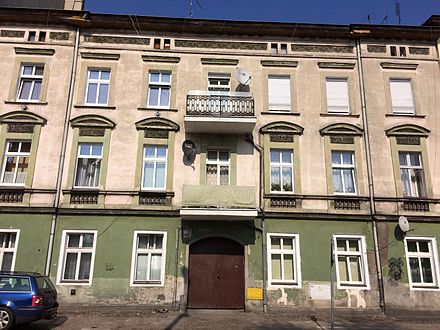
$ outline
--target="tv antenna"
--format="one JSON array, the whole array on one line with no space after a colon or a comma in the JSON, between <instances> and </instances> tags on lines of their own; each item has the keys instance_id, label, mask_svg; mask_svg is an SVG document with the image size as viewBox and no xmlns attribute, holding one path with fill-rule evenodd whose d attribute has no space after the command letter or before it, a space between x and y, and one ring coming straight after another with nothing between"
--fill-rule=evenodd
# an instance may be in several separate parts
<instances>
[{"instance_id":1,"label":"tv antenna","mask_svg":"<svg viewBox=\"0 0 440 330\"><path fill-rule=\"evenodd\" d=\"M387 24L388 22L388 15L384 15L386 16L384 17L381 24L385 24L383 23Z\"/></svg>"},{"instance_id":2,"label":"tv antenna","mask_svg":"<svg viewBox=\"0 0 440 330\"><path fill-rule=\"evenodd\" d=\"M193 14L193 0L190 0L189 3L189 18L192 18ZM203 9L201 5L198 0L195 0L196 3L200 9Z\"/></svg>"},{"instance_id":3,"label":"tv antenna","mask_svg":"<svg viewBox=\"0 0 440 330\"><path fill-rule=\"evenodd\" d=\"M240 68L237 71L237 79L241 85L247 86L250 84L251 76L250 74L247 70Z\"/></svg>"},{"instance_id":4,"label":"tv antenna","mask_svg":"<svg viewBox=\"0 0 440 330\"><path fill-rule=\"evenodd\" d=\"M398 24L401 25L401 13L400 4L397 0L395 3L395 13L398 19Z\"/></svg>"}]
</instances>

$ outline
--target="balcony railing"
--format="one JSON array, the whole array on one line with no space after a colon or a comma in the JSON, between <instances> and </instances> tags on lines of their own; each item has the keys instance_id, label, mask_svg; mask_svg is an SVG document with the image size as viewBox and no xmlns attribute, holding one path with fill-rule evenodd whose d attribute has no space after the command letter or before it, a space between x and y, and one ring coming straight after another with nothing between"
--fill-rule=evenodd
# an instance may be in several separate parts
<instances>
[{"instance_id":1,"label":"balcony railing","mask_svg":"<svg viewBox=\"0 0 440 330\"><path fill-rule=\"evenodd\" d=\"M254 209L256 208L255 187L251 186L230 186L222 185L218 186L214 185L184 185L183 188L183 202L182 200L183 207L210 208L231 208Z\"/></svg>"},{"instance_id":2,"label":"balcony railing","mask_svg":"<svg viewBox=\"0 0 440 330\"><path fill-rule=\"evenodd\" d=\"M254 117L254 101L251 93L243 92L232 92L210 91L190 91L187 96L187 109L186 114L189 116L204 116L227 117Z\"/></svg>"}]
</instances>

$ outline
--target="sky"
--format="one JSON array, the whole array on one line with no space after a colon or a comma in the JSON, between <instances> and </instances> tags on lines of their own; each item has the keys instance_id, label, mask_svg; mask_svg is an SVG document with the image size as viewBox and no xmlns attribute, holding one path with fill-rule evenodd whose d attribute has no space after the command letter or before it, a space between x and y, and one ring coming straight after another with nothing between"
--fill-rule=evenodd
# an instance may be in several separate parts
<instances>
[{"instance_id":1,"label":"sky","mask_svg":"<svg viewBox=\"0 0 440 330\"><path fill-rule=\"evenodd\" d=\"M401 25L420 25L428 19L433 14L440 14L440 0L309 0L193 0L193 13L192 18L209 19L282 22L336 24L369 24L368 17L369 15L371 24L388 24L395 25L399 24L396 12L396 1L400 4ZM191 0L85 0L85 9L97 13L130 14L144 16L182 17L189 17Z\"/></svg>"}]
</instances>

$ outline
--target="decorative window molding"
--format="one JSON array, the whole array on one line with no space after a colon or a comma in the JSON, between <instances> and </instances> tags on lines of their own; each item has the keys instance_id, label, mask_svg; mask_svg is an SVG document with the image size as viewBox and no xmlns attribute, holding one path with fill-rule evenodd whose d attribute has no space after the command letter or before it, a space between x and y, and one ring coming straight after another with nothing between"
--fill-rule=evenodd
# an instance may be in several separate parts
<instances>
[{"instance_id":1,"label":"decorative window molding","mask_svg":"<svg viewBox=\"0 0 440 330\"><path fill-rule=\"evenodd\" d=\"M302 135L304 130L304 128L296 124L288 122L280 121L268 124L260 128L260 133L265 134L278 134L282 133L283 134Z\"/></svg>"},{"instance_id":2,"label":"decorative window molding","mask_svg":"<svg viewBox=\"0 0 440 330\"><path fill-rule=\"evenodd\" d=\"M201 58L201 64L206 65L231 65L235 66L238 65L239 61L238 59L232 59L214 58Z\"/></svg>"},{"instance_id":3,"label":"decorative window molding","mask_svg":"<svg viewBox=\"0 0 440 330\"><path fill-rule=\"evenodd\" d=\"M88 59L108 60L116 60L116 61L120 59L120 54L108 53L87 52L80 52L81 58Z\"/></svg>"},{"instance_id":4,"label":"decorative window molding","mask_svg":"<svg viewBox=\"0 0 440 330\"><path fill-rule=\"evenodd\" d=\"M142 61L146 62L163 63L179 63L180 61L180 57L162 56L144 55L142 55Z\"/></svg>"},{"instance_id":5,"label":"decorative window molding","mask_svg":"<svg viewBox=\"0 0 440 330\"><path fill-rule=\"evenodd\" d=\"M92 284L94 268L94 263L98 230L63 230L62 235L59 258L58 265L57 285L85 285L89 286Z\"/></svg>"},{"instance_id":6,"label":"decorative window molding","mask_svg":"<svg viewBox=\"0 0 440 330\"><path fill-rule=\"evenodd\" d=\"M127 44L140 45L144 45L148 46L150 43L150 38L136 37L119 36L97 35L86 35L85 34L84 39L85 42L96 43L103 44L101 43L120 44Z\"/></svg>"},{"instance_id":7,"label":"decorative window molding","mask_svg":"<svg viewBox=\"0 0 440 330\"><path fill-rule=\"evenodd\" d=\"M385 62L380 63L380 64L383 69L387 69L406 70L415 70L418 68L418 64L410 63L399 63Z\"/></svg>"},{"instance_id":8,"label":"decorative window molding","mask_svg":"<svg viewBox=\"0 0 440 330\"><path fill-rule=\"evenodd\" d=\"M333 62L318 62L317 64L319 68L324 69L348 69L350 70L355 68L356 64L354 63Z\"/></svg>"},{"instance_id":9,"label":"decorative window molding","mask_svg":"<svg viewBox=\"0 0 440 330\"><path fill-rule=\"evenodd\" d=\"M407 264L408 278L411 290L418 291L426 291L433 290L437 291L440 289L439 285L440 275L438 253L436 238L432 237L423 237L407 236L404 241Z\"/></svg>"},{"instance_id":10,"label":"decorative window molding","mask_svg":"<svg viewBox=\"0 0 440 330\"><path fill-rule=\"evenodd\" d=\"M328 125L321 129L320 128L320 133L322 136L333 135L341 135L362 136L363 132L362 128L359 127L351 124L342 123L338 123L336 124L332 124Z\"/></svg>"},{"instance_id":11,"label":"decorative window molding","mask_svg":"<svg viewBox=\"0 0 440 330\"><path fill-rule=\"evenodd\" d=\"M131 266L130 279L130 286L135 287L163 287L165 283L166 252L167 248L167 232L163 231L135 231L133 238L133 245Z\"/></svg>"},{"instance_id":12,"label":"decorative window molding","mask_svg":"<svg viewBox=\"0 0 440 330\"><path fill-rule=\"evenodd\" d=\"M263 67L283 67L296 68L298 65L298 61L279 60L261 60L260 62Z\"/></svg>"},{"instance_id":13,"label":"decorative window molding","mask_svg":"<svg viewBox=\"0 0 440 330\"><path fill-rule=\"evenodd\" d=\"M369 290L370 286L368 266L366 241L364 236L358 235L333 235L333 250L336 267L337 281L337 289L358 289Z\"/></svg>"},{"instance_id":14,"label":"decorative window molding","mask_svg":"<svg viewBox=\"0 0 440 330\"><path fill-rule=\"evenodd\" d=\"M170 120L163 118L158 118L152 117L154 118L147 118L140 121L136 122L135 126L137 130L160 130L178 132L180 128L179 125Z\"/></svg>"},{"instance_id":15,"label":"decorative window molding","mask_svg":"<svg viewBox=\"0 0 440 330\"><path fill-rule=\"evenodd\" d=\"M300 247L299 240L299 234L274 233L267 233L267 245L268 273L269 287L302 288L301 267Z\"/></svg>"},{"instance_id":16,"label":"decorative window molding","mask_svg":"<svg viewBox=\"0 0 440 330\"><path fill-rule=\"evenodd\" d=\"M15 53L15 54L20 55L39 55L53 56L55 53L55 49L35 48L34 48L14 47Z\"/></svg>"},{"instance_id":17,"label":"decorative window molding","mask_svg":"<svg viewBox=\"0 0 440 330\"><path fill-rule=\"evenodd\" d=\"M429 130L424 127L412 124L401 124L403 125L398 125L388 129L384 131L388 137L393 136L401 136L403 137L408 136L426 138L429 136L430 130Z\"/></svg>"}]
</instances>

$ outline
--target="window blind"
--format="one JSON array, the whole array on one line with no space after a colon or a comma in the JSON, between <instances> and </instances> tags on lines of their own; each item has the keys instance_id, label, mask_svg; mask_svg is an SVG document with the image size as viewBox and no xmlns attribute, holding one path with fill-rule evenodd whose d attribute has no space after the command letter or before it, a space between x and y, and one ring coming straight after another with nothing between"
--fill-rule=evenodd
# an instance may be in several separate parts
<instances>
[{"instance_id":1,"label":"window blind","mask_svg":"<svg viewBox=\"0 0 440 330\"><path fill-rule=\"evenodd\" d=\"M411 79L390 79L390 86L392 106L393 113L414 114L415 112L413 96L412 92Z\"/></svg>"},{"instance_id":2,"label":"window blind","mask_svg":"<svg viewBox=\"0 0 440 330\"><path fill-rule=\"evenodd\" d=\"M347 79L343 79L327 78L326 81L327 106L327 111L330 113L349 113L349 97L348 84Z\"/></svg>"},{"instance_id":3,"label":"window blind","mask_svg":"<svg viewBox=\"0 0 440 330\"><path fill-rule=\"evenodd\" d=\"M290 80L290 76L269 76L268 81L268 87L269 111L291 111L291 103Z\"/></svg>"}]
</instances>

